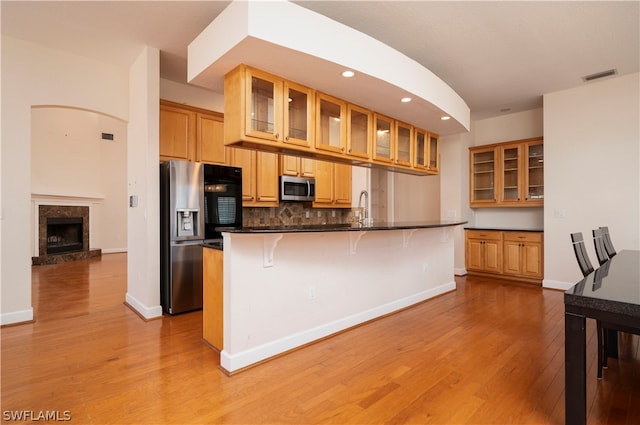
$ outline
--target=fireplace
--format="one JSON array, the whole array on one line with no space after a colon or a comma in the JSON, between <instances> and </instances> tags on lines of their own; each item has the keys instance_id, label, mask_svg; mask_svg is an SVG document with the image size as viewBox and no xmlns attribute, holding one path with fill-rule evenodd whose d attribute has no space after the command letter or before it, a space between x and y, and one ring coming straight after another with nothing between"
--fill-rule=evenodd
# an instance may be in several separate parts
<instances>
[{"instance_id":1,"label":"fireplace","mask_svg":"<svg viewBox=\"0 0 640 425\"><path fill-rule=\"evenodd\" d=\"M48 217L46 225L46 251L47 255L81 251L83 250L83 217Z\"/></svg>"},{"instance_id":2,"label":"fireplace","mask_svg":"<svg viewBox=\"0 0 640 425\"><path fill-rule=\"evenodd\" d=\"M32 257L33 265L52 264L77 260L101 255L101 250L89 248L89 206L39 205L38 212L38 239L39 257Z\"/></svg>"}]
</instances>

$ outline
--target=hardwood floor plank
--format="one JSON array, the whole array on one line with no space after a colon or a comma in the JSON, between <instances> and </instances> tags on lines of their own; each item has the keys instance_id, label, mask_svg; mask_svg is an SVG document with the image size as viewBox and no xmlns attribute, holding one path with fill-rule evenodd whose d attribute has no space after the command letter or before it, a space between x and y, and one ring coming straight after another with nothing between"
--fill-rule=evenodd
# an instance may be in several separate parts
<instances>
[{"instance_id":1,"label":"hardwood floor plank","mask_svg":"<svg viewBox=\"0 0 640 425\"><path fill-rule=\"evenodd\" d=\"M101 258L32 268L34 323L1 328L1 391L3 411L48 410L69 411L73 423L92 424L204 424L427 424L562 424L564 420L564 307L562 292L481 277L456 278L457 290L376 321L355 328L229 377L218 369L219 355L202 342L202 312L194 312L146 322L123 304L126 288L126 254L105 254ZM588 420L591 424L640 424L640 337L626 334L620 338L620 359L611 359L602 380L596 380L595 325L588 320Z\"/></svg>"}]
</instances>

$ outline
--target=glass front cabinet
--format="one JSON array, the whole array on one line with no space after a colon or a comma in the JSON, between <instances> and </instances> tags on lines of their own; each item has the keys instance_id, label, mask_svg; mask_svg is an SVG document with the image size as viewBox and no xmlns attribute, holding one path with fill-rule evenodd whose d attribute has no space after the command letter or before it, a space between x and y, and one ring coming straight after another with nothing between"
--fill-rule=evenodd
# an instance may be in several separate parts
<instances>
[{"instance_id":1,"label":"glass front cabinet","mask_svg":"<svg viewBox=\"0 0 640 425\"><path fill-rule=\"evenodd\" d=\"M378 162L390 163L393 162L393 156L395 140L394 120L391 118L383 116L378 114L374 114L374 128L373 159Z\"/></svg>"},{"instance_id":2,"label":"glass front cabinet","mask_svg":"<svg viewBox=\"0 0 640 425\"><path fill-rule=\"evenodd\" d=\"M492 147L481 149L472 149L470 152L470 203L471 207L491 206L497 202L496 193L497 180L496 165L496 149Z\"/></svg>"},{"instance_id":3,"label":"glass front cabinet","mask_svg":"<svg viewBox=\"0 0 640 425\"><path fill-rule=\"evenodd\" d=\"M316 122L316 149L337 153L344 153L346 149L346 103L339 99L321 93L317 93L316 100L316 107L318 112L318 116Z\"/></svg>"},{"instance_id":4,"label":"glass front cabinet","mask_svg":"<svg viewBox=\"0 0 640 425\"><path fill-rule=\"evenodd\" d=\"M241 64L225 76L225 142L232 140L239 140L261 144L276 144L281 143L295 145L301 148L313 148L313 139L314 91L307 87L302 86L265 72Z\"/></svg>"},{"instance_id":5,"label":"glass front cabinet","mask_svg":"<svg viewBox=\"0 0 640 425\"><path fill-rule=\"evenodd\" d=\"M543 142L542 138L535 138L470 148L470 207L502 207L543 206L544 193L543 174L544 157L543 152Z\"/></svg>"}]
</instances>

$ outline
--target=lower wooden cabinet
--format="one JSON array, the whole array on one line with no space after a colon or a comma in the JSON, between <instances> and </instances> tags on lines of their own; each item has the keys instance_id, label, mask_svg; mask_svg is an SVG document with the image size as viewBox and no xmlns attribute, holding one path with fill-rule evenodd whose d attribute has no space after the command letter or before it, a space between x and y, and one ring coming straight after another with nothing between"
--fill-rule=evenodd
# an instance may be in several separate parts
<instances>
[{"instance_id":1,"label":"lower wooden cabinet","mask_svg":"<svg viewBox=\"0 0 640 425\"><path fill-rule=\"evenodd\" d=\"M465 251L466 257L466 267L468 271L473 271L495 273L502 274L502 236L501 232L471 230L467 230L466 235L466 247Z\"/></svg>"},{"instance_id":2,"label":"lower wooden cabinet","mask_svg":"<svg viewBox=\"0 0 640 425\"><path fill-rule=\"evenodd\" d=\"M211 248L203 248L203 339L209 344L216 349L222 352L223 346L223 251Z\"/></svg>"},{"instance_id":3,"label":"lower wooden cabinet","mask_svg":"<svg viewBox=\"0 0 640 425\"><path fill-rule=\"evenodd\" d=\"M511 279L540 284L543 277L543 232L535 232L484 230L466 229L465 234L465 266L469 274L500 276Z\"/></svg>"}]
</instances>

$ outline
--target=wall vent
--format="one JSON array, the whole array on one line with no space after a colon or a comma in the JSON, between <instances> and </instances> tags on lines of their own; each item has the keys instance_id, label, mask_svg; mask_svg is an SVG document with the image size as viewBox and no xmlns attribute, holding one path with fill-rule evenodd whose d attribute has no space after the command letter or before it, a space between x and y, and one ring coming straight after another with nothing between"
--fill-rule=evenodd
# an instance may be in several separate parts
<instances>
[{"instance_id":1,"label":"wall vent","mask_svg":"<svg viewBox=\"0 0 640 425\"><path fill-rule=\"evenodd\" d=\"M583 81L587 82L617 74L617 70L615 69L612 69L604 71L588 75L582 77Z\"/></svg>"}]
</instances>

